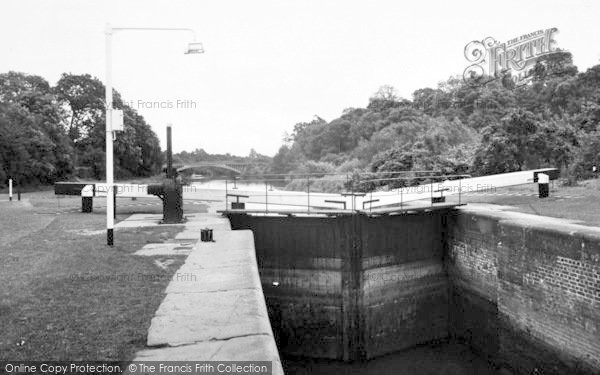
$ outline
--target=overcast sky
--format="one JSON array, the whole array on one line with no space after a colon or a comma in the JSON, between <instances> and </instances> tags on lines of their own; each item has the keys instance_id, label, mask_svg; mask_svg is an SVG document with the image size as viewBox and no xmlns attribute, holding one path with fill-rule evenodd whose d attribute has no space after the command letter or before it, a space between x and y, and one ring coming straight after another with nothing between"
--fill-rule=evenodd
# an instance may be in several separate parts
<instances>
[{"instance_id":1,"label":"overcast sky","mask_svg":"<svg viewBox=\"0 0 600 375\"><path fill-rule=\"evenodd\" d=\"M116 27L189 27L195 30L207 53L200 55L183 55L191 36L185 33L123 32L115 34L113 44L113 85L130 105L141 113L159 136L164 147L166 123L173 123L174 151L203 148L209 152L247 155L251 148L272 156L280 146L285 131L291 132L295 122L310 121L315 114L329 121L339 116L346 107L366 107L369 98L381 85L392 84L407 99L415 89L435 86L452 75L461 74L467 64L462 51L468 42L491 36L502 42L541 29L556 27L560 30L555 39L558 46L573 53L575 63L582 71L600 62L600 1L412 1L323 1L241 1L51 1L3 0L0 4L3 19L0 23L0 73L11 70L40 75L55 84L63 72L78 74L88 73L105 80L105 48L104 29L107 22ZM147 102L158 102L174 108L157 108Z\"/></svg>"}]
</instances>

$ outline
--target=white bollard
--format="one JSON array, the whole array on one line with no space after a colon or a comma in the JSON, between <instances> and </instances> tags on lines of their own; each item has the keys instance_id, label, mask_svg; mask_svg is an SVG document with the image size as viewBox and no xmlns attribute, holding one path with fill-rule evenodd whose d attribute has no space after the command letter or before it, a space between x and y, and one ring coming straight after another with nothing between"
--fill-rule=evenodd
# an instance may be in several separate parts
<instances>
[{"instance_id":1,"label":"white bollard","mask_svg":"<svg viewBox=\"0 0 600 375\"><path fill-rule=\"evenodd\" d=\"M81 190L82 204L82 212L85 213L89 213L93 212L93 203L94 189L94 185L87 185Z\"/></svg>"},{"instance_id":2,"label":"white bollard","mask_svg":"<svg viewBox=\"0 0 600 375\"><path fill-rule=\"evenodd\" d=\"M13 197L12 193L13 183L12 179L9 179L9 201L12 201L12 195Z\"/></svg>"}]
</instances>

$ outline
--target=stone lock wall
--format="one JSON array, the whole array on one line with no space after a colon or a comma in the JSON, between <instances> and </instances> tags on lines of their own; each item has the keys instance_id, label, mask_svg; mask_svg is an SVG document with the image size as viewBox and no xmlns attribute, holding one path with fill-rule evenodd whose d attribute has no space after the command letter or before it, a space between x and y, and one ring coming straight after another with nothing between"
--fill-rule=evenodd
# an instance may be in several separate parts
<instances>
[{"instance_id":1,"label":"stone lock wall","mask_svg":"<svg viewBox=\"0 0 600 375\"><path fill-rule=\"evenodd\" d=\"M230 219L233 229L247 228L253 230L262 284L279 350L288 355L294 355L341 359L349 358L351 343L355 334L353 312L343 306L353 304L346 301L351 298L353 280L350 266L353 246L352 239L346 234L351 231L352 223L351 217L323 218L297 217L293 218L232 215Z\"/></svg>"},{"instance_id":2,"label":"stone lock wall","mask_svg":"<svg viewBox=\"0 0 600 375\"><path fill-rule=\"evenodd\" d=\"M329 217L276 217L232 215L230 219L234 228L252 229L255 236L257 254L263 287L280 350L286 354L345 360L365 359L400 350L421 343L446 337L448 317L448 283L443 269L442 258L443 247L441 227L441 215L437 213L414 214L416 215L371 217L360 215Z\"/></svg>"},{"instance_id":3,"label":"stone lock wall","mask_svg":"<svg viewBox=\"0 0 600 375\"><path fill-rule=\"evenodd\" d=\"M364 336L364 356L369 358L409 348L415 345L445 338L447 334L448 312L448 281L443 268L443 247L442 214L433 212L419 214L371 217L362 216L359 232L359 237L362 242L360 290L363 296L359 307L362 319L361 332Z\"/></svg>"}]
</instances>

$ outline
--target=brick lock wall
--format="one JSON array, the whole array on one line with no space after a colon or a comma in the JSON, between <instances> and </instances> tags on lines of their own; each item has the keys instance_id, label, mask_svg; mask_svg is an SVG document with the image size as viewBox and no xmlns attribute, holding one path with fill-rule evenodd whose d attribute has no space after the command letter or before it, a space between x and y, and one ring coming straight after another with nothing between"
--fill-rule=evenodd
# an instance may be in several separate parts
<instances>
[{"instance_id":1,"label":"brick lock wall","mask_svg":"<svg viewBox=\"0 0 600 375\"><path fill-rule=\"evenodd\" d=\"M511 369L517 374L529 374L536 370L544 374L600 374L600 248L600 230L519 214L503 212L478 212L474 210L461 210L459 214L451 219L446 264L451 283L450 322L450 333L471 342L475 349L487 355L500 365Z\"/></svg>"},{"instance_id":2,"label":"brick lock wall","mask_svg":"<svg viewBox=\"0 0 600 375\"><path fill-rule=\"evenodd\" d=\"M493 359L497 357L499 346L497 310L498 261L496 247L499 238L497 221L486 218L481 218L461 213L449 216L448 220L447 255L444 260L450 283L449 314L449 335L467 343L480 355Z\"/></svg>"},{"instance_id":3,"label":"brick lock wall","mask_svg":"<svg viewBox=\"0 0 600 375\"><path fill-rule=\"evenodd\" d=\"M381 218L354 216L322 218L232 217L232 227L253 229L263 285L275 331L279 332L280 351L287 353L346 360L369 358L449 336L466 342L476 351L516 374L530 374L537 370L541 374L600 374L600 230L566 223L562 221L516 213L485 211L467 208L448 214L446 222L441 214L430 213Z\"/></svg>"}]
</instances>

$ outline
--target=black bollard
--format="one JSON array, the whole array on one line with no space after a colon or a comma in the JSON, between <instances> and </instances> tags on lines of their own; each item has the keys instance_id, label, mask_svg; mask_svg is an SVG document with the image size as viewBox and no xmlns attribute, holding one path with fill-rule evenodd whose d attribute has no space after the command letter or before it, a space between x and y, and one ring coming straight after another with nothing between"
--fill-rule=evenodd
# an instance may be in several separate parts
<instances>
[{"instance_id":1,"label":"black bollard","mask_svg":"<svg viewBox=\"0 0 600 375\"><path fill-rule=\"evenodd\" d=\"M206 229L201 229L201 242L214 242L213 237L213 230L208 228L204 228Z\"/></svg>"},{"instance_id":2,"label":"black bollard","mask_svg":"<svg viewBox=\"0 0 600 375\"><path fill-rule=\"evenodd\" d=\"M93 197L82 197L82 212L85 213L89 213L93 212Z\"/></svg>"}]
</instances>

